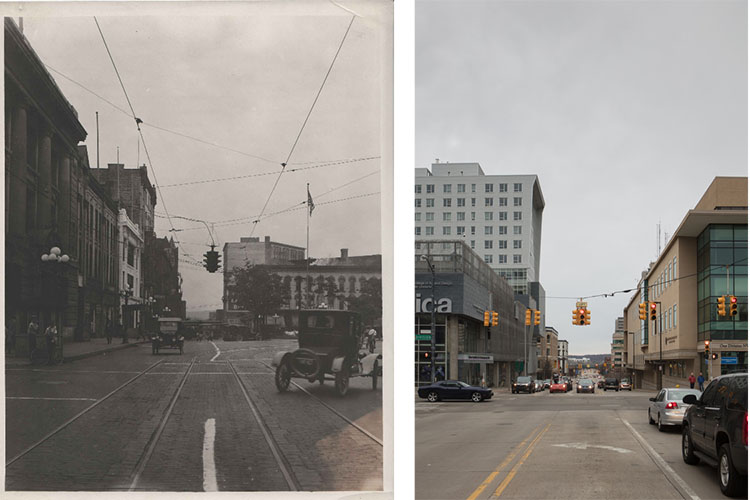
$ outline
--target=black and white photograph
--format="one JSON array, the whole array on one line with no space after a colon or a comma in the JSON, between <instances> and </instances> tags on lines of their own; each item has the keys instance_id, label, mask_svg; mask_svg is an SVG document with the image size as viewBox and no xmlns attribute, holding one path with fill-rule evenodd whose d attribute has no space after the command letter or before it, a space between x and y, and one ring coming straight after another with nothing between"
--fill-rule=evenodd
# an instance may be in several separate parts
<instances>
[{"instance_id":1,"label":"black and white photograph","mask_svg":"<svg viewBox=\"0 0 750 500\"><path fill-rule=\"evenodd\" d=\"M4 283L5 356L4 360L5 492L285 492L389 492L389 415L384 415L392 328L388 308L392 185L393 3L374 1L311 2L17 3L4 7L5 212Z\"/></svg>"}]
</instances>

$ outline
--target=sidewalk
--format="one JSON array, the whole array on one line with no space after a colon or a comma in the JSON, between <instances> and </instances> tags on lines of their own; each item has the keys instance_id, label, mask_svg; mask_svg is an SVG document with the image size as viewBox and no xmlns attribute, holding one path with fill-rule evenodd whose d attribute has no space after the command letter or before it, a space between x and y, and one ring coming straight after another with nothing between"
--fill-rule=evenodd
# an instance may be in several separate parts
<instances>
[{"instance_id":1,"label":"sidewalk","mask_svg":"<svg viewBox=\"0 0 750 500\"><path fill-rule=\"evenodd\" d=\"M130 340L128 344L122 344L122 339L119 337L112 339L112 343L108 344L106 339L102 338L94 338L87 341L76 342L72 341L68 341L63 344L63 362L65 363L127 348L135 347L139 344L146 343L150 343L150 341L142 341ZM29 361L27 357L12 357L5 355L5 366L29 366Z\"/></svg>"}]
</instances>

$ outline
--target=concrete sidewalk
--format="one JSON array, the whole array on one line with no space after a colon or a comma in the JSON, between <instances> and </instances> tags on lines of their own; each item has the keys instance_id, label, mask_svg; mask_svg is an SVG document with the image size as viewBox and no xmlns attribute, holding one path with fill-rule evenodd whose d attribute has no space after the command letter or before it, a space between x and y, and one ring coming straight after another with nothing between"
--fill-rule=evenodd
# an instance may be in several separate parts
<instances>
[{"instance_id":1,"label":"concrete sidewalk","mask_svg":"<svg viewBox=\"0 0 750 500\"><path fill-rule=\"evenodd\" d=\"M112 343L108 344L106 339L102 338L94 338L87 341L76 342L72 341L66 341L63 345L63 362L65 363L127 348L136 347L140 344L151 342L140 340L139 341L131 340L126 344L122 344L122 338L112 338ZM20 357L13 357L5 355L5 366L27 366L30 364L28 358L24 356Z\"/></svg>"}]
</instances>

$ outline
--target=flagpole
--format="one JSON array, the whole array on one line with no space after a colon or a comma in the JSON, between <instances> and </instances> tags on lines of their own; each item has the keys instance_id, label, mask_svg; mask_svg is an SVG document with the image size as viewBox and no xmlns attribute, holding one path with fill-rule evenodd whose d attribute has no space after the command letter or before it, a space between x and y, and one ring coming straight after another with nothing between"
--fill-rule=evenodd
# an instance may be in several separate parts
<instances>
[{"instance_id":1,"label":"flagpole","mask_svg":"<svg viewBox=\"0 0 750 500\"><path fill-rule=\"evenodd\" d=\"M307 296L310 297L310 289L309 276L310 278L309 269L309 264L310 260L309 255L309 231L311 210L310 209L310 202L311 198L309 190L309 183L307 183L307 231L306 254L306 270L307 274L306 276ZM309 307L306 300L306 306Z\"/></svg>"}]
</instances>

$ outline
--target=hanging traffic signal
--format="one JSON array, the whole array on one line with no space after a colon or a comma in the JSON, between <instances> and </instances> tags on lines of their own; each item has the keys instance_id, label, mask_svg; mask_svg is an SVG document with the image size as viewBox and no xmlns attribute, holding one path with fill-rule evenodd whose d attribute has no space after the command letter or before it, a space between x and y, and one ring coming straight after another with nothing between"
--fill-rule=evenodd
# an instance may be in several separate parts
<instances>
[{"instance_id":1,"label":"hanging traffic signal","mask_svg":"<svg viewBox=\"0 0 750 500\"><path fill-rule=\"evenodd\" d=\"M578 310L576 309L572 311L572 324L574 325L578 325Z\"/></svg>"},{"instance_id":2,"label":"hanging traffic signal","mask_svg":"<svg viewBox=\"0 0 750 500\"><path fill-rule=\"evenodd\" d=\"M581 308L577 310L578 318L578 325L585 325L585 316L586 310L585 308Z\"/></svg>"},{"instance_id":3,"label":"hanging traffic signal","mask_svg":"<svg viewBox=\"0 0 750 500\"><path fill-rule=\"evenodd\" d=\"M534 325L540 325L541 323L541 313L539 310L535 310L534 315Z\"/></svg>"},{"instance_id":4,"label":"hanging traffic signal","mask_svg":"<svg viewBox=\"0 0 750 500\"><path fill-rule=\"evenodd\" d=\"M499 315L498 313L493 311L492 314L492 320L491 325L494 326L498 326L499 320Z\"/></svg>"},{"instance_id":5,"label":"hanging traffic signal","mask_svg":"<svg viewBox=\"0 0 750 500\"><path fill-rule=\"evenodd\" d=\"M729 300L730 302L730 316L734 316L737 315L737 297L732 295L731 295Z\"/></svg>"},{"instance_id":6,"label":"hanging traffic signal","mask_svg":"<svg viewBox=\"0 0 750 500\"><path fill-rule=\"evenodd\" d=\"M484 326L489 326L490 324L490 311L485 311L484 314L484 323L483 321Z\"/></svg>"},{"instance_id":7,"label":"hanging traffic signal","mask_svg":"<svg viewBox=\"0 0 750 500\"><path fill-rule=\"evenodd\" d=\"M429 361L431 358L431 352L429 351L425 351L423 355L425 361Z\"/></svg>"},{"instance_id":8,"label":"hanging traffic signal","mask_svg":"<svg viewBox=\"0 0 750 500\"><path fill-rule=\"evenodd\" d=\"M211 250L206 252L204 255L204 265L208 272L213 273L217 271L220 263L220 257L217 251L214 250L215 246L211 245Z\"/></svg>"},{"instance_id":9,"label":"hanging traffic signal","mask_svg":"<svg viewBox=\"0 0 750 500\"><path fill-rule=\"evenodd\" d=\"M721 296L717 298L717 314L720 316L725 316L726 314L726 307L725 303L726 299L725 296Z\"/></svg>"},{"instance_id":10,"label":"hanging traffic signal","mask_svg":"<svg viewBox=\"0 0 750 500\"><path fill-rule=\"evenodd\" d=\"M526 312L525 320L525 324L526 326L530 326L531 324L531 314L532 310L531 309L527 309Z\"/></svg>"},{"instance_id":11,"label":"hanging traffic signal","mask_svg":"<svg viewBox=\"0 0 750 500\"><path fill-rule=\"evenodd\" d=\"M705 340L704 343L704 355L705 359L708 359L710 352L710 342L709 340Z\"/></svg>"},{"instance_id":12,"label":"hanging traffic signal","mask_svg":"<svg viewBox=\"0 0 750 500\"><path fill-rule=\"evenodd\" d=\"M650 302L650 320L655 321L657 317L657 306L656 302Z\"/></svg>"},{"instance_id":13,"label":"hanging traffic signal","mask_svg":"<svg viewBox=\"0 0 750 500\"><path fill-rule=\"evenodd\" d=\"M584 314L584 324L586 325L590 325L590 312L586 307Z\"/></svg>"},{"instance_id":14,"label":"hanging traffic signal","mask_svg":"<svg viewBox=\"0 0 750 500\"><path fill-rule=\"evenodd\" d=\"M718 358L718 353L712 353L711 358L713 360L719 359Z\"/></svg>"},{"instance_id":15,"label":"hanging traffic signal","mask_svg":"<svg viewBox=\"0 0 750 500\"><path fill-rule=\"evenodd\" d=\"M647 320L648 318L647 307L645 302L639 304L639 319L642 320Z\"/></svg>"}]
</instances>

